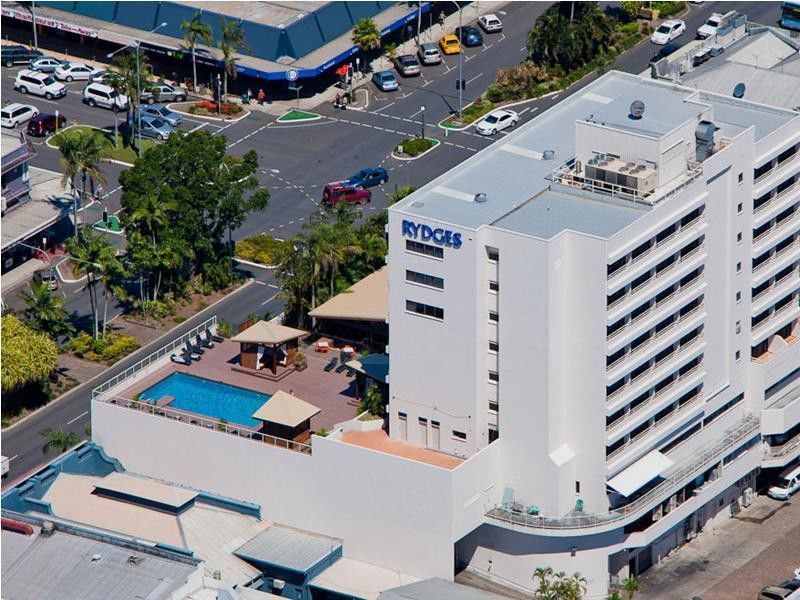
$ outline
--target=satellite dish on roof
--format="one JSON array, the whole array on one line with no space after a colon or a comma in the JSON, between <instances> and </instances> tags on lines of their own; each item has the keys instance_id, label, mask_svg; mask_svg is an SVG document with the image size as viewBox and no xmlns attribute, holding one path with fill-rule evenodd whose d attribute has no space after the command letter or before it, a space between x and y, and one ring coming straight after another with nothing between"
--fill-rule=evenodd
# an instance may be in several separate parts
<instances>
[{"instance_id":1,"label":"satellite dish on roof","mask_svg":"<svg viewBox=\"0 0 800 600\"><path fill-rule=\"evenodd\" d=\"M745 93L746 87L744 83L741 82L736 84L733 91L733 97L736 98L741 98L743 97Z\"/></svg>"},{"instance_id":2,"label":"satellite dish on roof","mask_svg":"<svg viewBox=\"0 0 800 600\"><path fill-rule=\"evenodd\" d=\"M641 119L645 109L645 105L643 101L640 100L636 100L631 103L629 111L630 111L629 117L632 119Z\"/></svg>"}]
</instances>

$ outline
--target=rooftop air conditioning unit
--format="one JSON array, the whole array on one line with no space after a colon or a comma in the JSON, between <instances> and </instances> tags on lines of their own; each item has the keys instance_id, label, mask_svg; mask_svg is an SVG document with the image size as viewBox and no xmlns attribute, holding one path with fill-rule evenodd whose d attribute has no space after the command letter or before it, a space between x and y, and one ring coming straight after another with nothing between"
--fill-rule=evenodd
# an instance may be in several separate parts
<instances>
[{"instance_id":1,"label":"rooftop air conditioning unit","mask_svg":"<svg viewBox=\"0 0 800 600\"><path fill-rule=\"evenodd\" d=\"M749 487L744 490L743 497L743 501L742 503L745 508L750 507L753 501L753 497L754 493L752 487Z\"/></svg>"},{"instance_id":2,"label":"rooftop air conditioning unit","mask_svg":"<svg viewBox=\"0 0 800 600\"><path fill-rule=\"evenodd\" d=\"M49 536L53 535L55 531L55 527L53 522L49 521L43 521L41 528L41 536Z\"/></svg>"},{"instance_id":3,"label":"rooftop air conditioning unit","mask_svg":"<svg viewBox=\"0 0 800 600\"><path fill-rule=\"evenodd\" d=\"M283 590L285 586L285 581L280 579L273 579L272 585L273 589L278 590Z\"/></svg>"}]
</instances>

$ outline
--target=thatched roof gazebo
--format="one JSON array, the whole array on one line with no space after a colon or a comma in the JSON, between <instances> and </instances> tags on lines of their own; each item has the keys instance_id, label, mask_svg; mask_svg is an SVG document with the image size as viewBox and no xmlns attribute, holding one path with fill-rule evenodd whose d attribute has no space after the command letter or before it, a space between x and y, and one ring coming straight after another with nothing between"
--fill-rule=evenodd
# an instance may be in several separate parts
<instances>
[{"instance_id":1,"label":"thatched roof gazebo","mask_svg":"<svg viewBox=\"0 0 800 600\"><path fill-rule=\"evenodd\" d=\"M240 366L257 371L265 367L269 368L275 376L279 366L288 367L293 365L298 348L299 339L306 336L308 332L276 323L264 321L259 321L233 337L231 341L240 343Z\"/></svg>"}]
</instances>

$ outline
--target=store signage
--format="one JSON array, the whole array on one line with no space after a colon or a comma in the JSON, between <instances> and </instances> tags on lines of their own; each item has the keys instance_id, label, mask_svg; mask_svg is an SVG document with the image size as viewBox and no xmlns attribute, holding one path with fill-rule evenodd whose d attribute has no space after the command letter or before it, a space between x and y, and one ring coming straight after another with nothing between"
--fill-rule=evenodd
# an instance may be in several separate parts
<instances>
[{"instance_id":1,"label":"store signage","mask_svg":"<svg viewBox=\"0 0 800 600\"><path fill-rule=\"evenodd\" d=\"M98 37L98 33L95 30L77 25L56 20L40 16L36 16L36 23L43 26L94 38ZM4 7L2 7L1 12L2 16L8 17L31 23L32 17L29 13L22 11L18 11Z\"/></svg>"},{"instance_id":2,"label":"store signage","mask_svg":"<svg viewBox=\"0 0 800 600\"><path fill-rule=\"evenodd\" d=\"M435 244L450 247L456 249L460 248L462 244L461 233L441 228L432 228L428 225L418 224L412 221L403 219L402 224L402 236L425 242L431 241Z\"/></svg>"}]
</instances>

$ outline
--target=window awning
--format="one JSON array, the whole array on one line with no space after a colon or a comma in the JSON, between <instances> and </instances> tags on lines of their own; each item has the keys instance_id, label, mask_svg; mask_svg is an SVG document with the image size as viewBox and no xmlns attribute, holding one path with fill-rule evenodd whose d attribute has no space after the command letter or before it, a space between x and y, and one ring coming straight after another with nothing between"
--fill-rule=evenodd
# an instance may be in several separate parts
<instances>
[{"instance_id":1,"label":"window awning","mask_svg":"<svg viewBox=\"0 0 800 600\"><path fill-rule=\"evenodd\" d=\"M624 496L629 496L636 491L657 477L663 474L664 471L673 465L673 461L659 451L653 451L638 460L608 481L607 485Z\"/></svg>"}]
</instances>

